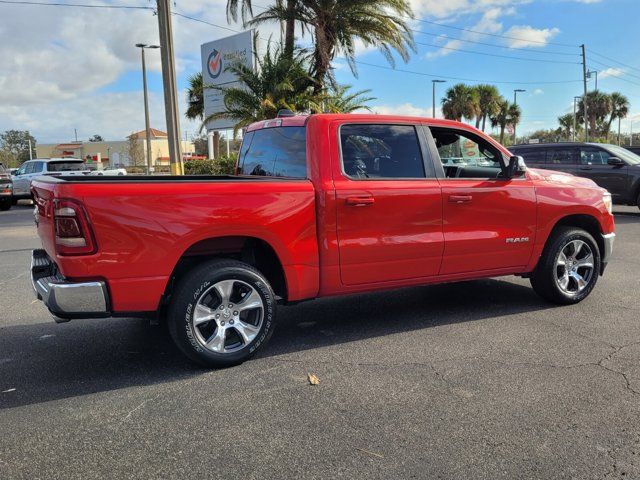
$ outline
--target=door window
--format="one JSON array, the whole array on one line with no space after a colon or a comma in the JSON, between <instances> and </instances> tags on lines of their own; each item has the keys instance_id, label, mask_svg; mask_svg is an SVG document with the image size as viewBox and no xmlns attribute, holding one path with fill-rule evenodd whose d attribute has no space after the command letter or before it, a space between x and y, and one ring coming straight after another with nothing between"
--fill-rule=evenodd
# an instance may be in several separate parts
<instances>
[{"instance_id":1,"label":"door window","mask_svg":"<svg viewBox=\"0 0 640 480\"><path fill-rule=\"evenodd\" d=\"M498 149L489 142L471 133L449 128L431 127L431 132L447 178L498 178L502 172L502 156Z\"/></svg>"},{"instance_id":2,"label":"door window","mask_svg":"<svg viewBox=\"0 0 640 480\"><path fill-rule=\"evenodd\" d=\"M546 163L546 150L542 148L526 148L522 149L512 150L514 154L519 155L523 157L527 165L532 165L536 164L538 165L542 165Z\"/></svg>"},{"instance_id":3,"label":"door window","mask_svg":"<svg viewBox=\"0 0 640 480\"><path fill-rule=\"evenodd\" d=\"M23 175L27 173L26 172L27 167L31 164L27 163L25 164L24 164L19 168L15 174L17 176Z\"/></svg>"},{"instance_id":4,"label":"door window","mask_svg":"<svg viewBox=\"0 0 640 480\"><path fill-rule=\"evenodd\" d=\"M340 135L343 171L349 178L358 180L363 179L425 178L425 167L415 126L411 125L399 125L347 124L340 127Z\"/></svg>"},{"instance_id":5,"label":"door window","mask_svg":"<svg viewBox=\"0 0 640 480\"><path fill-rule=\"evenodd\" d=\"M554 165L575 165L577 158L577 149L574 148L558 147L556 148L550 148L547 153L547 164Z\"/></svg>"},{"instance_id":6,"label":"door window","mask_svg":"<svg viewBox=\"0 0 640 480\"><path fill-rule=\"evenodd\" d=\"M589 147L582 147L580 150L580 163L583 165L607 165L607 162L610 156L606 151L597 148Z\"/></svg>"}]
</instances>

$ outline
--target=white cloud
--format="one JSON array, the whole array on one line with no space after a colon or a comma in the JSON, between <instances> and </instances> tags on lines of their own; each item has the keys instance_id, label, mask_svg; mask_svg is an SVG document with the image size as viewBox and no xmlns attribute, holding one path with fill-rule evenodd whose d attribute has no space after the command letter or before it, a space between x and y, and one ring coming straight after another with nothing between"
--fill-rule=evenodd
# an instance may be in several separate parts
<instances>
[{"instance_id":1,"label":"white cloud","mask_svg":"<svg viewBox=\"0 0 640 480\"><path fill-rule=\"evenodd\" d=\"M540 95L544 94L544 91L542 89L538 88L537 88L532 91L533 95Z\"/></svg>"},{"instance_id":2,"label":"white cloud","mask_svg":"<svg viewBox=\"0 0 640 480\"><path fill-rule=\"evenodd\" d=\"M526 25L519 25L510 27L503 35L514 38L508 39L508 45L513 48L524 48L529 47L538 48L543 47L554 37L561 31L557 28L549 28L539 29Z\"/></svg>"},{"instance_id":3,"label":"white cloud","mask_svg":"<svg viewBox=\"0 0 640 480\"><path fill-rule=\"evenodd\" d=\"M608 68L599 72L598 73L599 78L601 79L609 77L618 77L622 76L625 72L625 69L621 68Z\"/></svg>"},{"instance_id":4,"label":"white cloud","mask_svg":"<svg viewBox=\"0 0 640 480\"><path fill-rule=\"evenodd\" d=\"M603 0L571 0L577 3L588 4L592 4L599 3Z\"/></svg>"},{"instance_id":5,"label":"white cloud","mask_svg":"<svg viewBox=\"0 0 640 480\"><path fill-rule=\"evenodd\" d=\"M401 115L423 117L432 117L432 107L420 107L408 102L397 105L380 105L372 106L372 111L377 114L386 115ZM438 100L436 98L436 117L442 117L441 107L438 104Z\"/></svg>"}]
</instances>

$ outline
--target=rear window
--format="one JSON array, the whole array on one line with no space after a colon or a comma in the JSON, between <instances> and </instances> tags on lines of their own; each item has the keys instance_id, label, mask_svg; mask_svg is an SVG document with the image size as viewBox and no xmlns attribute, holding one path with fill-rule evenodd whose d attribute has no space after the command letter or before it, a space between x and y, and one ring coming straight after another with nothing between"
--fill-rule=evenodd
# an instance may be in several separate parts
<instances>
[{"instance_id":1,"label":"rear window","mask_svg":"<svg viewBox=\"0 0 640 480\"><path fill-rule=\"evenodd\" d=\"M297 126L295 127L278 127L261 129L247 133L244 138L238 163L238 174L249 175L298 178L306 178L307 174L306 161L306 127Z\"/></svg>"},{"instance_id":2,"label":"rear window","mask_svg":"<svg viewBox=\"0 0 640 480\"><path fill-rule=\"evenodd\" d=\"M61 172L74 171L87 170L83 162L49 162L48 165L47 171L52 172Z\"/></svg>"}]
</instances>

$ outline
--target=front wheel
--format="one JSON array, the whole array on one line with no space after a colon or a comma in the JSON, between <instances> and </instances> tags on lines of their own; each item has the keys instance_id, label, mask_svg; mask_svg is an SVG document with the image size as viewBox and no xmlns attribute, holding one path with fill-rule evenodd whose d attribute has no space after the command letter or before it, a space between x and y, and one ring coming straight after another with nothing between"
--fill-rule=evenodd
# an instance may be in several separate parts
<instances>
[{"instance_id":1,"label":"front wheel","mask_svg":"<svg viewBox=\"0 0 640 480\"><path fill-rule=\"evenodd\" d=\"M591 292L595 286L599 275L601 263L600 251L593 237L583 229L572 227L561 227L554 232L547 243L536 268L531 278L531 283L535 291L545 299L558 304L575 304L585 299Z\"/></svg>"},{"instance_id":2,"label":"front wheel","mask_svg":"<svg viewBox=\"0 0 640 480\"><path fill-rule=\"evenodd\" d=\"M231 260L213 260L201 265L190 272L180 281L170 305L167 320L170 333L175 343L184 354L192 360L207 367L226 367L241 363L255 354L268 340L273 332L275 319L276 301L274 294L268 282L258 270L242 262Z\"/></svg>"}]
</instances>

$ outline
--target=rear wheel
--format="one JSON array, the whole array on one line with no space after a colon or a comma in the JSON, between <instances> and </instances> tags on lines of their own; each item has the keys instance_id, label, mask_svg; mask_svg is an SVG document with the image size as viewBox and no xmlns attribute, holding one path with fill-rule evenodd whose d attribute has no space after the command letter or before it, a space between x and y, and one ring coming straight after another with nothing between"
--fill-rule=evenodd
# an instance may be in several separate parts
<instances>
[{"instance_id":1,"label":"rear wheel","mask_svg":"<svg viewBox=\"0 0 640 480\"><path fill-rule=\"evenodd\" d=\"M6 197L8 198L2 198L0 201L0 211L6 211L10 209L13 204L12 198L10 197Z\"/></svg>"},{"instance_id":2,"label":"rear wheel","mask_svg":"<svg viewBox=\"0 0 640 480\"><path fill-rule=\"evenodd\" d=\"M251 357L267 342L273 331L275 318L276 302L273 292L268 282L261 273L249 265L235 260L214 260L203 264L187 274L178 285L170 306L167 319L170 333L177 346L190 359L202 365L210 367L224 367L239 364Z\"/></svg>"},{"instance_id":3,"label":"rear wheel","mask_svg":"<svg viewBox=\"0 0 640 480\"><path fill-rule=\"evenodd\" d=\"M573 227L561 227L554 232L546 245L537 267L531 278L531 283L535 291L544 298L552 302L560 304L572 304L580 302L590 294L596 284L600 270L601 259L598 247L592 236L584 230Z\"/></svg>"}]
</instances>

